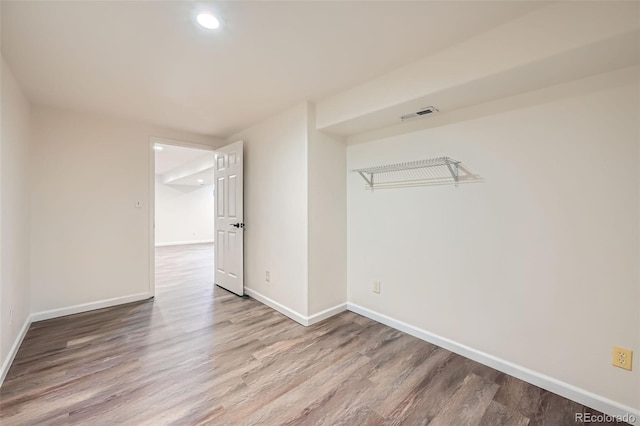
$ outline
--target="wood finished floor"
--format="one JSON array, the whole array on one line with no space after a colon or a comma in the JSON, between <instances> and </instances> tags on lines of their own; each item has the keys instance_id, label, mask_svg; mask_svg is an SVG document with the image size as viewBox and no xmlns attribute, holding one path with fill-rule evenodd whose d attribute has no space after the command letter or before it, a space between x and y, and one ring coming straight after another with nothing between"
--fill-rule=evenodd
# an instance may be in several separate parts
<instances>
[{"instance_id":1,"label":"wood finished floor","mask_svg":"<svg viewBox=\"0 0 640 426\"><path fill-rule=\"evenodd\" d=\"M158 288L156 299L35 323L30 328L0 392L0 425L124 424L129 425L427 425L575 425L574 412L595 412L568 400L348 311L306 329L253 299L240 298L212 285L211 266L214 251L210 245L157 248L157 281L165 286Z\"/></svg>"}]
</instances>

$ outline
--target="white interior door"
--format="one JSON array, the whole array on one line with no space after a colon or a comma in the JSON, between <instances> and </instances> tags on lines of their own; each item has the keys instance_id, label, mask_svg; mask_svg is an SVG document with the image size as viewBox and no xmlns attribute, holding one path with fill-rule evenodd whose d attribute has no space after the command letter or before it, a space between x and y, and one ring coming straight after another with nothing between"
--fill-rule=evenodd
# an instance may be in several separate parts
<instances>
[{"instance_id":1,"label":"white interior door","mask_svg":"<svg viewBox=\"0 0 640 426\"><path fill-rule=\"evenodd\" d=\"M216 205L215 230L216 239L215 256L215 284L236 294L242 296L243 292L243 235L244 231L243 214L243 141L238 141L217 150L215 154L215 201Z\"/></svg>"}]
</instances>

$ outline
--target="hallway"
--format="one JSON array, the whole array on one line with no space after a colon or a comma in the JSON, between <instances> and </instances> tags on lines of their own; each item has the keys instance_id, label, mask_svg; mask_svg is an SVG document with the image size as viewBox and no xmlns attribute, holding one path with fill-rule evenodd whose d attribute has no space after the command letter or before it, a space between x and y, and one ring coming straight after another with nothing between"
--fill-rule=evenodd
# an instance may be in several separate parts
<instances>
[{"instance_id":1,"label":"hallway","mask_svg":"<svg viewBox=\"0 0 640 426\"><path fill-rule=\"evenodd\" d=\"M213 284L214 280L214 244L198 244L167 246L155 247L155 276L156 288L180 284L197 283L202 283Z\"/></svg>"}]
</instances>

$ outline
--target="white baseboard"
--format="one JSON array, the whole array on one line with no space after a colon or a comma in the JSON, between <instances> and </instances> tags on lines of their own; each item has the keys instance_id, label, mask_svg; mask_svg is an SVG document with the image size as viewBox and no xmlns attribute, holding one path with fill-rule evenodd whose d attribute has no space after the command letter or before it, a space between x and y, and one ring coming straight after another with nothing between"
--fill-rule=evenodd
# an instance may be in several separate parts
<instances>
[{"instance_id":1,"label":"white baseboard","mask_svg":"<svg viewBox=\"0 0 640 426\"><path fill-rule=\"evenodd\" d=\"M212 240L191 240L189 241L165 242L166 243L155 243L155 247L174 246L182 245L203 244L212 244L215 242Z\"/></svg>"},{"instance_id":2,"label":"white baseboard","mask_svg":"<svg viewBox=\"0 0 640 426\"><path fill-rule=\"evenodd\" d=\"M0 387L1 387L11 366L13 361L28 330L31 323L31 316L26 318L26 319L16 338L7 355L4 361L0 367Z\"/></svg>"},{"instance_id":3,"label":"white baseboard","mask_svg":"<svg viewBox=\"0 0 640 426\"><path fill-rule=\"evenodd\" d=\"M347 310L347 304L345 303L337 305L310 316L303 315L293 310L254 290L245 287L244 292L251 297L290 318L304 326L308 326L314 324L339 313Z\"/></svg>"},{"instance_id":4,"label":"white baseboard","mask_svg":"<svg viewBox=\"0 0 640 426\"><path fill-rule=\"evenodd\" d=\"M146 292L127 296L119 297L81 304L68 307L44 311L31 314L31 322L35 322L60 317L85 312L128 303L149 299L154 296L150 293Z\"/></svg>"},{"instance_id":5,"label":"white baseboard","mask_svg":"<svg viewBox=\"0 0 640 426\"><path fill-rule=\"evenodd\" d=\"M627 406L543 374L518 365L435 334L353 303L347 303L347 308L351 311L371 319L453 352L544 389L612 416L619 416L630 415L635 417L635 421L629 421L632 425L640 426L640 410Z\"/></svg>"},{"instance_id":6,"label":"white baseboard","mask_svg":"<svg viewBox=\"0 0 640 426\"><path fill-rule=\"evenodd\" d=\"M21 344L31 324L35 322L74 314L124 304L148 299L154 296L149 293L141 293L127 296L108 299L57 309L32 313L26 320L11 348L7 356L0 367L0 386L2 385Z\"/></svg>"},{"instance_id":7,"label":"white baseboard","mask_svg":"<svg viewBox=\"0 0 640 426\"><path fill-rule=\"evenodd\" d=\"M270 298L259 293L254 290L244 287L244 293L288 317L301 324L301 325L308 326L308 317L305 316L277 302Z\"/></svg>"},{"instance_id":8,"label":"white baseboard","mask_svg":"<svg viewBox=\"0 0 640 426\"><path fill-rule=\"evenodd\" d=\"M312 325L330 317L345 311L347 310L347 304L343 303L330 308L324 310L308 317L307 318L308 325Z\"/></svg>"}]
</instances>

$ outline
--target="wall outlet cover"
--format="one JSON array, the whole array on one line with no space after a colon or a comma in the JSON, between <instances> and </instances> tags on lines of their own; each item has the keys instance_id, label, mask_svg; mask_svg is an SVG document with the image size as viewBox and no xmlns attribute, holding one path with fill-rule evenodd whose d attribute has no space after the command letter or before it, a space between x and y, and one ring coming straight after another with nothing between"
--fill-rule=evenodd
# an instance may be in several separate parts
<instances>
[{"instance_id":1,"label":"wall outlet cover","mask_svg":"<svg viewBox=\"0 0 640 426\"><path fill-rule=\"evenodd\" d=\"M632 370L632 357L633 353L632 350L620 347L614 346L612 350L612 365L620 368L628 370Z\"/></svg>"}]
</instances>

